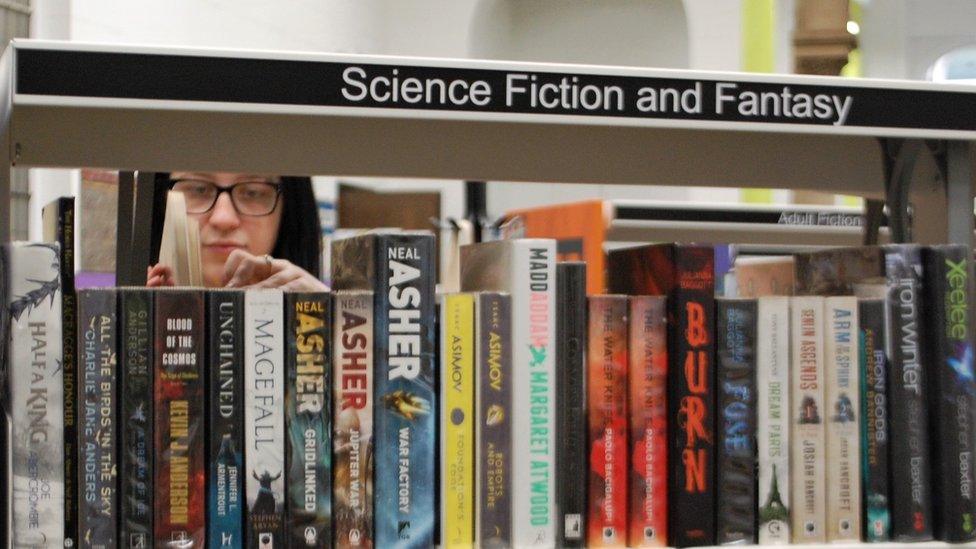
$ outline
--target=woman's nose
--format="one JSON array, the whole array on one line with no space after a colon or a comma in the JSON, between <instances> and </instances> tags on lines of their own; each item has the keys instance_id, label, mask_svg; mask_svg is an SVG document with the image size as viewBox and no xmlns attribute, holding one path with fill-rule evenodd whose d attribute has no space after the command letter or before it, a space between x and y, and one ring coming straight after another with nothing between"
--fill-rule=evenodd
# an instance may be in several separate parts
<instances>
[{"instance_id":1,"label":"woman's nose","mask_svg":"<svg viewBox=\"0 0 976 549\"><path fill-rule=\"evenodd\" d=\"M216 202L209 218L209 224L210 224L222 229L233 228L240 224L240 219L234 206L229 193L221 193Z\"/></svg>"}]
</instances>

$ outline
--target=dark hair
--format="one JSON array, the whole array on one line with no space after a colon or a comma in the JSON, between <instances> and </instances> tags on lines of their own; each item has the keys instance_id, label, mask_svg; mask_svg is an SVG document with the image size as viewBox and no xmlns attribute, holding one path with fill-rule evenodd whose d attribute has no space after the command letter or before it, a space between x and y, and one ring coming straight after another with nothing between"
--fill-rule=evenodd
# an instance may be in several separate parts
<instances>
[{"instance_id":1,"label":"dark hair","mask_svg":"<svg viewBox=\"0 0 976 549\"><path fill-rule=\"evenodd\" d=\"M321 227L310 177L282 176L281 214L281 220L275 244L271 253L272 257L285 259L302 268L317 278L321 279ZM166 194L170 187L170 173L156 172L154 180L151 255L152 260L158 257L165 214Z\"/></svg>"}]
</instances>

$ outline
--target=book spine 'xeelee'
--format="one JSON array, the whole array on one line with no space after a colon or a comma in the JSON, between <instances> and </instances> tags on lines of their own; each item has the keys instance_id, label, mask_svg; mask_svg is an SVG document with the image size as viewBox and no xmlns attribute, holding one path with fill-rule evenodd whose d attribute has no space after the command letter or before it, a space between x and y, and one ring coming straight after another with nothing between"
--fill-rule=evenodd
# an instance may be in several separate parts
<instances>
[{"instance_id":1,"label":"book spine 'xeelee'","mask_svg":"<svg viewBox=\"0 0 976 549\"><path fill-rule=\"evenodd\" d=\"M289 547L331 547L332 541L332 478L331 375L331 293L285 293L286 358L287 378L285 401L287 437L286 452L288 492L286 533Z\"/></svg>"},{"instance_id":2,"label":"book spine 'xeelee'","mask_svg":"<svg viewBox=\"0 0 976 549\"><path fill-rule=\"evenodd\" d=\"M134 549L149 547L153 538L152 466L153 462L153 354L153 293L147 289L126 289L119 292L120 329L120 393L121 397L120 426L120 502L121 506L120 545Z\"/></svg>"},{"instance_id":3,"label":"book spine 'xeelee'","mask_svg":"<svg viewBox=\"0 0 976 549\"><path fill-rule=\"evenodd\" d=\"M862 458L863 512L862 521L865 540L875 542L889 541L890 535L889 491L888 440L888 362L886 353L885 300L859 300L859 315L862 410Z\"/></svg>"},{"instance_id":4,"label":"book spine 'xeelee'","mask_svg":"<svg viewBox=\"0 0 976 549\"><path fill-rule=\"evenodd\" d=\"M764 545L784 545L791 542L790 497L791 492L790 469L791 425L790 376L790 315L789 298L768 296L758 298L757 352L757 416L758 494L758 542Z\"/></svg>"}]
</instances>

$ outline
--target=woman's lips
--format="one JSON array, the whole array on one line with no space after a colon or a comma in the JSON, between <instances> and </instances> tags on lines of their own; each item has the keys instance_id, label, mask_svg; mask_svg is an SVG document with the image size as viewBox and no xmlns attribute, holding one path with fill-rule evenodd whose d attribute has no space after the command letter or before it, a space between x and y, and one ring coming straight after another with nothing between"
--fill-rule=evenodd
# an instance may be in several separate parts
<instances>
[{"instance_id":1,"label":"woman's lips","mask_svg":"<svg viewBox=\"0 0 976 549\"><path fill-rule=\"evenodd\" d=\"M234 249L242 249L245 247L239 244L233 243L217 242L219 243L207 244L202 247L211 252L222 255L229 255Z\"/></svg>"}]
</instances>

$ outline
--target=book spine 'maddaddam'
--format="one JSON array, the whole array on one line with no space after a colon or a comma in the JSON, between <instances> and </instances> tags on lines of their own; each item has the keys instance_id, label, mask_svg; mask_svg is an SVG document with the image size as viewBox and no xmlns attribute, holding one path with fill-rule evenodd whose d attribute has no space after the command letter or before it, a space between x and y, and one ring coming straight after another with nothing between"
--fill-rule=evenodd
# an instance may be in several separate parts
<instances>
[{"instance_id":1,"label":"book spine 'maddaddam'","mask_svg":"<svg viewBox=\"0 0 976 549\"><path fill-rule=\"evenodd\" d=\"M556 527L557 543L563 547L584 547L586 542L587 483L579 481L588 475L586 454L580 451L587 439L586 394L586 264L581 262L559 262L556 267L556 294L558 315L556 321L556 371L557 461L556 504L558 512Z\"/></svg>"},{"instance_id":2,"label":"book spine 'maddaddam'","mask_svg":"<svg viewBox=\"0 0 976 549\"><path fill-rule=\"evenodd\" d=\"M335 293L334 306L334 414L333 479L335 544L337 548L373 548L373 502L372 498L373 456L373 294L369 291L342 290Z\"/></svg>"},{"instance_id":3,"label":"book spine 'maddaddam'","mask_svg":"<svg viewBox=\"0 0 976 549\"><path fill-rule=\"evenodd\" d=\"M790 474L790 449L791 445L790 424L792 406L790 400L790 314L789 297L760 297L758 301L757 346L757 430L758 480L758 542L764 545L785 545L791 542L790 497L791 489Z\"/></svg>"},{"instance_id":4,"label":"book spine 'maddaddam'","mask_svg":"<svg viewBox=\"0 0 976 549\"><path fill-rule=\"evenodd\" d=\"M894 541L919 541L932 539L931 498L927 401L927 384L925 369L925 346L922 320L923 308L920 247L911 245L885 246L885 268L888 290L887 315L889 335L887 342L890 365L889 388L890 433L896 434L889 443L891 473L890 500L892 537Z\"/></svg>"},{"instance_id":5,"label":"book spine 'maddaddam'","mask_svg":"<svg viewBox=\"0 0 976 549\"><path fill-rule=\"evenodd\" d=\"M154 356L155 432L154 541L153 546L178 548L203 547L205 540L205 489L204 436L205 422L204 391L205 345L205 305L203 292L190 290L156 290L154 306Z\"/></svg>"},{"instance_id":6,"label":"book spine 'maddaddam'","mask_svg":"<svg viewBox=\"0 0 976 549\"><path fill-rule=\"evenodd\" d=\"M376 276L374 326L375 438L375 545L381 547L427 547L433 543L436 487L435 460L434 369L435 314L434 297L436 254L432 234L388 234L377 236L375 255Z\"/></svg>"},{"instance_id":7,"label":"book spine 'maddaddam'","mask_svg":"<svg viewBox=\"0 0 976 549\"><path fill-rule=\"evenodd\" d=\"M861 536L861 477L859 468L860 452L860 392L858 370L858 305L856 296L827 297L824 313L826 433L827 527L827 537L829 541L859 541Z\"/></svg>"},{"instance_id":8,"label":"book spine 'maddaddam'","mask_svg":"<svg viewBox=\"0 0 976 549\"><path fill-rule=\"evenodd\" d=\"M474 295L469 293L444 295L441 307L441 352L440 393L442 405L439 412L441 433L440 488L440 546L452 548L471 547L474 541L474 324Z\"/></svg>"},{"instance_id":9,"label":"book spine 'maddaddam'","mask_svg":"<svg viewBox=\"0 0 976 549\"><path fill-rule=\"evenodd\" d=\"M285 293L286 359L287 377L285 399L286 414L287 512L286 534L289 547L332 547L332 481L331 370L332 296L328 292L312 293Z\"/></svg>"},{"instance_id":10,"label":"book spine 'maddaddam'","mask_svg":"<svg viewBox=\"0 0 976 549\"><path fill-rule=\"evenodd\" d=\"M475 460L476 482L475 517L476 521L475 540L479 547L495 549L511 547L511 493L512 489L511 414L512 369L511 326L511 300L508 294L487 292L479 294L476 309L477 320L476 339L476 371L475 376L476 398L476 445Z\"/></svg>"},{"instance_id":11,"label":"book spine 'maddaddam'","mask_svg":"<svg viewBox=\"0 0 976 549\"><path fill-rule=\"evenodd\" d=\"M285 498L284 369L284 307L283 293L279 290L247 290L245 294L244 327L244 390L245 461L246 523L245 535L247 546L253 548L277 547L286 546L284 531Z\"/></svg>"},{"instance_id":12,"label":"book spine 'maddaddam'","mask_svg":"<svg viewBox=\"0 0 976 549\"><path fill-rule=\"evenodd\" d=\"M208 464L207 495L207 540L210 547L240 547L244 542L243 520L244 472L243 405L244 293L235 289L207 292L208 411L209 427L207 444Z\"/></svg>"},{"instance_id":13,"label":"book spine 'maddaddam'","mask_svg":"<svg viewBox=\"0 0 976 549\"><path fill-rule=\"evenodd\" d=\"M756 361L757 305L755 300L723 300L717 300L716 309L717 326L716 333L716 365L718 398L716 488L717 510L717 544L755 544L757 538L756 527L757 520L756 485Z\"/></svg>"},{"instance_id":14,"label":"book spine 'maddaddam'","mask_svg":"<svg viewBox=\"0 0 976 549\"><path fill-rule=\"evenodd\" d=\"M590 459L588 482L590 487L587 530L588 534L587 547L625 547L627 543L627 377L628 301L626 296L614 295L590 296L588 307L588 406L589 435L587 448Z\"/></svg>"},{"instance_id":15,"label":"book spine 'maddaddam'","mask_svg":"<svg viewBox=\"0 0 976 549\"><path fill-rule=\"evenodd\" d=\"M859 311L862 412L861 434L862 440L861 452L862 460L863 512L862 521L865 541L887 542L890 537L888 443L889 438L887 394L888 362L886 354L885 301L880 299L861 299L859 303Z\"/></svg>"},{"instance_id":16,"label":"book spine 'maddaddam'","mask_svg":"<svg viewBox=\"0 0 976 549\"><path fill-rule=\"evenodd\" d=\"M823 342L824 320L824 299L820 297L793 297L791 301L792 358L791 363L791 396L790 400L792 411L791 455L792 491L791 528L794 543L822 543L826 541L825 528L826 515L825 456L825 431L823 422L824 382L824 347Z\"/></svg>"},{"instance_id":17,"label":"book spine 'maddaddam'","mask_svg":"<svg viewBox=\"0 0 976 549\"><path fill-rule=\"evenodd\" d=\"M153 412L154 402L152 373L153 369L153 292L148 289L126 289L119 292L120 358L120 462L120 546L134 549L151 547L153 536L153 500L152 496L153 478Z\"/></svg>"},{"instance_id":18,"label":"book spine 'maddaddam'","mask_svg":"<svg viewBox=\"0 0 976 549\"><path fill-rule=\"evenodd\" d=\"M12 547L62 547L64 540L64 473L62 459L64 404L62 370L62 311L59 248L58 244L34 244L17 242L4 245L2 253L7 282L3 313L9 323L9 333L1 333L0 337L8 338L8 356L0 358L9 361L2 368L8 368L7 386L0 378L0 391L8 391L0 400L8 409L0 408L0 415L9 412L10 429L8 446L0 446L0 452L7 454L9 469L0 471L0 476L9 476L9 493L0 494L8 502L10 517L6 534Z\"/></svg>"},{"instance_id":19,"label":"book spine 'maddaddam'","mask_svg":"<svg viewBox=\"0 0 976 549\"><path fill-rule=\"evenodd\" d=\"M666 296L636 296L630 298L628 351L629 355L628 373L629 451L629 522L628 547L666 546L667 541L667 376L668 360L667 347Z\"/></svg>"},{"instance_id":20,"label":"book spine 'maddaddam'","mask_svg":"<svg viewBox=\"0 0 976 549\"><path fill-rule=\"evenodd\" d=\"M930 382L930 423L933 435L931 453L933 461L934 532L939 539L952 542L972 541L976 536L976 502L973 492L973 473L976 469L976 428L973 424L976 407L976 381L973 376L973 288L971 255L966 246L950 245L924 249L924 258L927 341L931 350L928 375Z\"/></svg>"}]
</instances>

